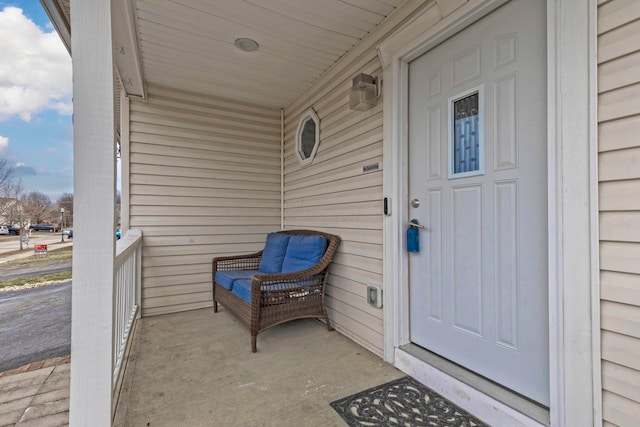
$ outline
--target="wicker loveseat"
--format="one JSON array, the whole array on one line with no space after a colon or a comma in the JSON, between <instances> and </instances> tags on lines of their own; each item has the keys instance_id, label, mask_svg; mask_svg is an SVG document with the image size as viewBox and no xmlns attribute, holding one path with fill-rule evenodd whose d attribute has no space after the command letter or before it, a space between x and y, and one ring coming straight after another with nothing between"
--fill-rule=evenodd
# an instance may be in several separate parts
<instances>
[{"instance_id":1,"label":"wicker loveseat","mask_svg":"<svg viewBox=\"0 0 640 427\"><path fill-rule=\"evenodd\" d=\"M310 230L290 230L269 234L263 251L252 254L214 258L212 262L212 273L214 312L218 312L218 302L233 314L250 330L252 352L257 352L256 343L258 334L271 327L291 320L303 318L320 318L325 320L328 330L332 330L325 307L324 300L328 268L340 242L340 238L334 235Z\"/></svg>"}]
</instances>

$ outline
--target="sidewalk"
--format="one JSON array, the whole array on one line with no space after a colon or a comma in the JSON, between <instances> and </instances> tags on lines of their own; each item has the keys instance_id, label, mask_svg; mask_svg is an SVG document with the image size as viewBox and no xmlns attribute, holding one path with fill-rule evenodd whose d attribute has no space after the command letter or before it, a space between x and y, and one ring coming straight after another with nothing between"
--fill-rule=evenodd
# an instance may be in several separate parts
<instances>
[{"instance_id":1,"label":"sidewalk","mask_svg":"<svg viewBox=\"0 0 640 427\"><path fill-rule=\"evenodd\" d=\"M10 261L18 259L26 258L34 256L34 252L33 245L30 244L29 248L22 251L23 252L7 255L4 253L0 252L0 264ZM57 242L52 244L48 242L49 250L55 250L67 247L73 245L73 241L66 241L66 239L64 243Z\"/></svg>"},{"instance_id":2,"label":"sidewalk","mask_svg":"<svg viewBox=\"0 0 640 427\"><path fill-rule=\"evenodd\" d=\"M0 373L0 427L9 426L31 427L36 426L66 426L69 422L68 406L69 402L69 384L70 356L66 356L33 363L13 370Z\"/></svg>"}]
</instances>

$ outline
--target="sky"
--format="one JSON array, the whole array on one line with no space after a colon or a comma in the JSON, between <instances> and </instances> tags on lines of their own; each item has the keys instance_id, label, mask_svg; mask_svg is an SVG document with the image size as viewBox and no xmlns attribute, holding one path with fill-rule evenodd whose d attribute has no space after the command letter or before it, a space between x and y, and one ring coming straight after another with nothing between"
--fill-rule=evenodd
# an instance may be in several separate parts
<instances>
[{"instance_id":1,"label":"sky","mask_svg":"<svg viewBox=\"0 0 640 427\"><path fill-rule=\"evenodd\" d=\"M0 0L0 100L0 158L7 158L22 181L22 185L27 192L38 191L48 195L54 203L64 192L73 193L72 69L70 56L49 20L39 0Z\"/></svg>"}]
</instances>

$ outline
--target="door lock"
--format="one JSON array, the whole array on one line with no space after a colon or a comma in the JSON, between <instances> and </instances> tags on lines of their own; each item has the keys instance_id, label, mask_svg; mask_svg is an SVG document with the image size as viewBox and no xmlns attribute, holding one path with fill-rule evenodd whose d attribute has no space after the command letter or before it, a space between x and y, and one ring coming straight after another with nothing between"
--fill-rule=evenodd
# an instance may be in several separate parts
<instances>
[{"instance_id":1,"label":"door lock","mask_svg":"<svg viewBox=\"0 0 640 427\"><path fill-rule=\"evenodd\" d=\"M418 208L420 206L420 202L419 199L415 198L410 202L410 203L413 208Z\"/></svg>"}]
</instances>

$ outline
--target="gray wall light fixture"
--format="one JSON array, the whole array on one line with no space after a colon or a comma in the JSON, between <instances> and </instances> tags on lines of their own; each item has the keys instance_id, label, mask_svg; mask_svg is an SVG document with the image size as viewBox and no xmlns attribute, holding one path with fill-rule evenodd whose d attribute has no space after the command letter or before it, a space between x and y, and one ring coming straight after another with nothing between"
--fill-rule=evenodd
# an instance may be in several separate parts
<instances>
[{"instance_id":1,"label":"gray wall light fixture","mask_svg":"<svg viewBox=\"0 0 640 427\"><path fill-rule=\"evenodd\" d=\"M362 73L353 78L352 87L350 93L350 109L358 111L367 111L376 105L379 95L379 77L375 77L367 74Z\"/></svg>"}]
</instances>

